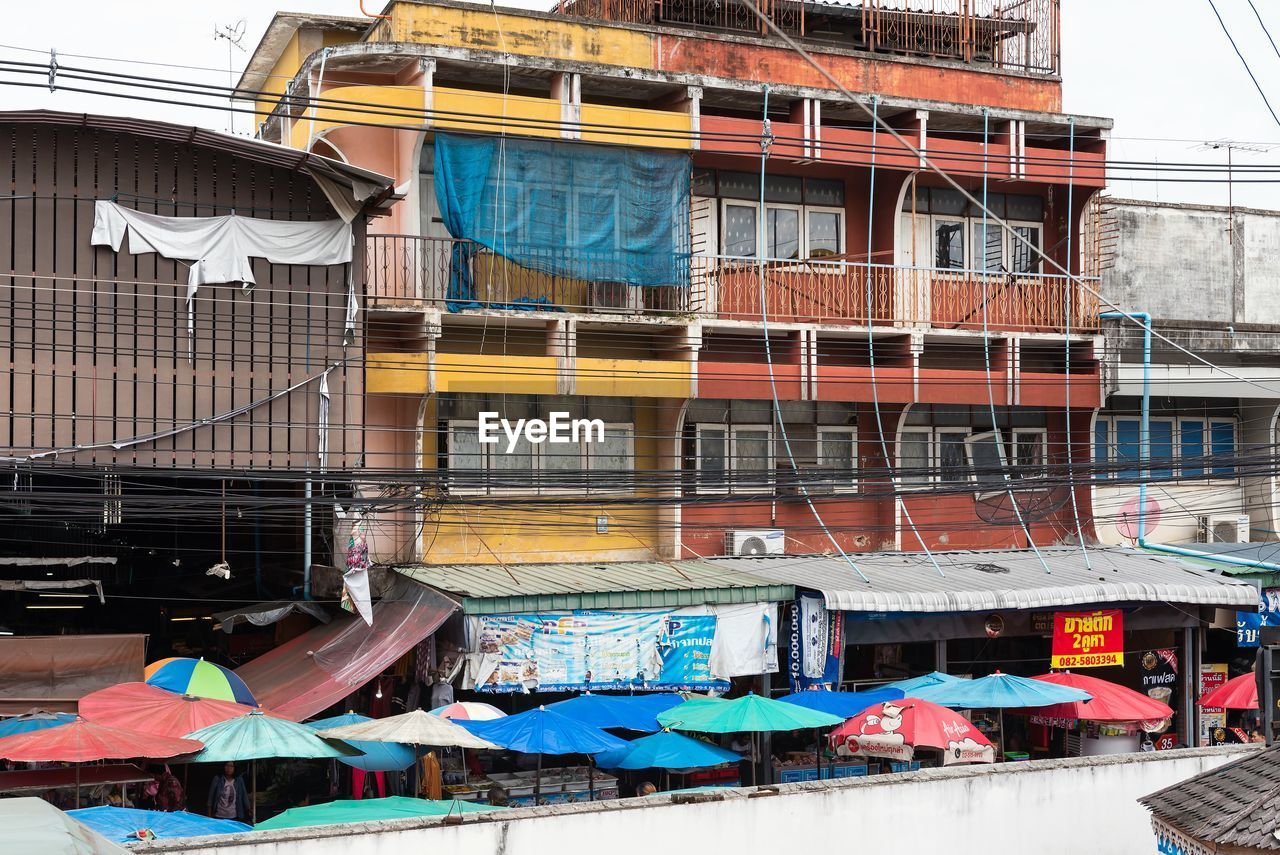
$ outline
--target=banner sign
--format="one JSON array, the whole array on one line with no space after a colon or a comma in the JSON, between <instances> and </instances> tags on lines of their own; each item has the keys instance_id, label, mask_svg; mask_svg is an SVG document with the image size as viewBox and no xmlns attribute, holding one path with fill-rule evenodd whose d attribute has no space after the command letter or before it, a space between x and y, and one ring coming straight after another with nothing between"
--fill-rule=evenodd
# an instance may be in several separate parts
<instances>
[{"instance_id":1,"label":"banner sign","mask_svg":"<svg viewBox=\"0 0 1280 855\"><path fill-rule=\"evenodd\" d=\"M1225 737L1226 710L1222 708L1200 707L1199 745L1204 746L1221 743ZM1199 680L1199 696L1222 686L1228 679L1228 665L1218 663L1206 663L1201 665Z\"/></svg>"},{"instance_id":2,"label":"banner sign","mask_svg":"<svg viewBox=\"0 0 1280 855\"><path fill-rule=\"evenodd\" d=\"M1267 624L1267 616L1261 613L1254 612L1236 611L1237 646L1244 648L1256 648L1260 646L1260 632L1262 627Z\"/></svg>"},{"instance_id":3,"label":"banner sign","mask_svg":"<svg viewBox=\"0 0 1280 855\"><path fill-rule=\"evenodd\" d=\"M1051 669L1063 669L1123 665L1124 659L1123 628L1123 614L1121 610L1101 610L1090 612L1055 612L1053 629Z\"/></svg>"},{"instance_id":4,"label":"banner sign","mask_svg":"<svg viewBox=\"0 0 1280 855\"><path fill-rule=\"evenodd\" d=\"M476 690L490 692L549 692L617 689L727 691L729 681L712 679L710 665L717 620L714 614L683 614L678 611L643 611L617 612L584 610L567 612L491 615L478 617L476 631L478 653L497 658L497 664Z\"/></svg>"},{"instance_id":5,"label":"banner sign","mask_svg":"<svg viewBox=\"0 0 1280 855\"><path fill-rule=\"evenodd\" d=\"M843 613L828 610L821 595L801 594L791 607L791 633L789 647L789 671L791 690L797 692L819 687L835 690L840 679L843 648Z\"/></svg>"}]
</instances>

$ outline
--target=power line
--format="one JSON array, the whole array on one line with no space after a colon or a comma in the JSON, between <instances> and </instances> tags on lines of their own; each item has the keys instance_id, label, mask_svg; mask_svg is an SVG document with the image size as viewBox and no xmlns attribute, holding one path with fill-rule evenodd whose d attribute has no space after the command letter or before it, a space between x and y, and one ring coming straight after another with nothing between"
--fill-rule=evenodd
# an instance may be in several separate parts
<instances>
[{"instance_id":1,"label":"power line","mask_svg":"<svg viewBox=\"0 0 1280 855\"><path fill-rule=\"evenodd\" d=\"M1226 24L1219 12L1213 0L1207 0L1222 30L1258 92L1274 121L1280 126L1280 118L1270 103L1261 85L1240 49L1237 45Z\"/></svg>"}]
</instances>

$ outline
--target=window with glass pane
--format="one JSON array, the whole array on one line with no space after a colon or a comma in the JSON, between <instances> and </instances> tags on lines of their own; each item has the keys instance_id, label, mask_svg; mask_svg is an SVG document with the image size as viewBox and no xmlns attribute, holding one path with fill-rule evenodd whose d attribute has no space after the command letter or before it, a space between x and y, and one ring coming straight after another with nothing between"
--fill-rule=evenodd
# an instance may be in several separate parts
<instances>
[{"instance_id":1,"label":"window with glass pane","mask_svg":"<svg viewBox=\"0 0 1280 855\"><path fill-rule=\"evenodd\" d=\"M900 442L898 466L900 480L908 484L924 484L930 482L930 433L926 431L904 431Z\"/></svg>"},{"instance_id":2,"label":"window with glass pane","mask_svg":"<svg viewBox=\"0 0 1280 855\"><path fill-rule=\"evenodd\" d=\"M1014 226L1013 231L1028 243L1013 238L1011 249L1012 272L1019 273L1038 273L1041 269L1041 259L1036 250L1040 248L1040 229L1036 227L1024 226ZM1031 244L1030 248L1027 243Z\"/></svg>"},{"instance_id":3,"label":"window with glass pane","mask_svg":"<svg viewBox=\"0 0 1280 855\"><path fill-rule=\"evenodd\" d=\"M578 472L585 468L581 443L558 443L544 442L539 446L540 466L540 484L545 489L565 489L578 487L582 484L578 477L569 477L566 473Z\"/></svg>"},{"instance_id":4,"label":"window with glass pane","mask_svg":"<svg viewBox=\"0 0 1280 855\"><path fill-rule=\"evenodd\" d=\"M450 487L456 490L483 490L485 485L484 464L485 457L483 447L479 444L478 429L476 423L450 422L448 429L448 465L450 472Z\"/></svg>"},{"instance_id":5,"label":"window with glass pane","mask_svg":"<svg viewBox=\"0 0 1280 855\"><path fill-rule=\"evenodd\" d=\"M728 456L727 452L728 438L727 428L719 427L698 427L697 432L697 465L699 476L699 486L705 489L722 489L725 484L725 476L728 466Z\"/></svg>"},{"instance_id":6,"label":"window with glass pane","mask_svg":"<svg viewBox=\"0 0 1280 855\"><path fill-rule=\"evenodd\" d=\"M766 213L767 257L779 259L794 259L799 257L800 241L800 211L793 209L768 207Z\"/></svg>"},{"instance_id":7,"label":"window with glass pane","mask_svg":"<svg viewBox=\"0 0 1280 855\"><path fill-rule=\"evenodd\" d=\"M966 434L946 432L938 434L939 478L942 482L949 483L964 482L968 477L968 468L965 442Z\"/></svg>"},{"instance_id":8,"label":"window with glass pane","mask_svg":"<svg viewBox=\"0 0 1280 855\"><path fill-rule=\"evenodd\" d=\"M750 489L769 482L772 474L771 431L765 428L757 429L734 429L733 434L733 461L732 466L735 473L735 486Z\"/></svg>"},{"instance_id":9,"label":"window with glass pane","mask_svg":"<svg viewBox=\"0 0 1280 855\"><path fill-rule=\"evenodd\" d=\"M964 265L964 224L960 222L942 221L935 221L935 267L942 269L962 269Z\"/></svg>"},{"instance_id":10,"label":"window with glass pane","mask_svg":"<svg viewBox=\"0 0 1280 855\"><path fill-rule=\"evenodd\" d=\"M803 179L794 176L767 175L765 179L764 195L767 202L782 202L799 204L803 197Z\"/></svg>"},{"instance_id":11,"label":"window with glass pane","mask_svg":"<svg viewBox=\"0 0 1280 855\"><path fill-rule=\"evenodd\" d=\"M1184 478L1203 478L1206 472L1202 458L1205 454L1205 432L1203 420L1184 420L1179 423L1180 439L1180 458L1182 459L1181 474Z\"/></svg>"},{"instance_id":12,"label":"window with glass pane","mask_svg":"<svg viewBox=\"0 0 1280 855\"><path fill-rule=\"evenodd\" d=\"M630 425L606 424L603 442L595 442L588 444L587 449L590 470L615 474L606 489L633 490L632 475L635 471L634 450L634 428Z\"/></svg>"},{"instance_id":13,"label":"window with glass pane","mask_svg":"<svg viewBox=\"0 0 1280 855\"><path fill-rule=\"evenodd\" d=\"M1110 452L1109 421L1103 418L1098 418L1095 423L1094 430L1094 464L1103 468L1110 460ZM1095 478L1104 479L1111 477L1106 471L1095 473Z\"/></svg>"},{"instance_id":14,"label":"window with glass pane","mask_svg":"<svg viewBox=\"0 0 1280 855\"><path fill-rule=\"evenodd\" d=\"M1015 431L1013 446L1013 476L1023 478L1044 476L1045 472L1045 435L1037 431Z\"/></svg>"},{"instance_id":15,"label":"window with glass pane","mask_svg":"<svg viewBox=\"0 0 1280 855\"><path fill-rule=\"evenodd\" d=\"M841 233L841 214L834 212L808 211L807 216L808 240L808 257L819 258L839 254Z\"/></svg>"},{"instance_id":16,"label":"window with glass pane","mask_svg":"<svg viewBox=\"0 0 1280 855\"><path fill-rule=\"evenodd\" d=\"M974 264L975 269L985 272L1002 272L1004 268L1003 232L999 226L991 223L974 222L973 229Z\"/></svg>"},{"instance_id":17,"label":"window with glass pane","mask_svg":"<svg viewBox=\"0 0 1280 855\"><path fill-rule=\"evenodd\" d=\"M974 481L987 489L1000 487L1005 482L1006 468L1002 435L997 431L967 437L964 442Z\"/></svg>"},{"instance_id":18,"label":"window with glass pane","mask_svg":"<svg viewBox=\"0 0 1280 855\"><path fill-rule=\"evenodd\" d=\"M1131 463L1136 465L1141 460L1141 435L1140 422L1136 419L1115 419L1115 458L1118 463ZM1117 477L1128 478L1139 478L1139 469L1131 468L1119 472Z\"/></svg>"},{"instance_id":19,"label":"window with glass pane","mask_svg":"<svg viewBox=\"0 0 1280 855\"><path fill-rule=\"evenodd\" d=\"M819 432L819 465L833 474L838 481L850 481L854 479L857 461L855 432L851 430L838 430L824 429Z\"/></svg>"},{"instance_id":20,"label":"window with glass pane","mask_svg":"<svg viewBox=\"0 0 1280 855\"><path fill-rule=\"evenodd\" d=\"M1150 421L1149 427L1151 468L1149 477L1156 478L1170 478L1173 474L1172 460L1174 451L1173 438L1173 423L1169 421L1158 421Z\"/></svg>"},{"instance_id":21,"label":"window with glass pane","mask_svg":"<svg viewBox=\"0 0 1280 855\"><path fill-rule=\"evenodd\" d=\"M811 205L840 207L844 206L844 184L841 180L805 178L805 203Z\"/></svg>"},{"instance_id":22,"label":"window with glass pane","mask_svg":"<svg viewBox=\"0 0 1280 855\"><path fill-rule=\"evenodd\" d=\"M756 208L739 205L725 205L724 240L724 254L731 257L755 257L757 253L757 243L758 233Z\"/></svg>"},{"instance_id":23,"label":"window with glass pane","mask_svg":"<svg viewBox=\"0 0 1280 855\"><path fill-rule=\"evenodd\" d=\"M490 447L490 470L500 474L500 482L493 486L508 489L519 489L531 487L532 474L534 467L534 457L533 446L525 436L521 436L508 454L509 439L501 437L498 443Z\"/></svg>"},{"instance_id":24,"label":"window with glass pane","mask_svg":"<svg viewBox=\"0 0 1280 855\"><path fill-rule=\"evenodd\" d=\"M1211 452L1215 459L1215 463L1212 469L1213 477L1236 477L1235 467L1229 463L1218 463L1217 460L1232 458L1235 453L1235 421L1211 421L1210 426L1210 436Z\"/></svg>"}]
</instances>

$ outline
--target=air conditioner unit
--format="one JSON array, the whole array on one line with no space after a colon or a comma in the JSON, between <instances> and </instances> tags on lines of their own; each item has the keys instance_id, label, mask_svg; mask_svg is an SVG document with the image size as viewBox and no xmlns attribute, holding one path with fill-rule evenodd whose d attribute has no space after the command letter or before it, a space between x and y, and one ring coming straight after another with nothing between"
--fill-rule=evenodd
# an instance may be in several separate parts
<instances>
[{"instance_id":1,"label":"air conditioner unit","mask_svg":"<svg viewBox=\"0 0 1280 855\"><path fill-rule=\"evenodd\" d=\"M625 313L630 314L642 312L644 308L644 295L643 288L622 283L610 282L591 282L587 293L589 308L598 311L612 313Z\"/></svg>"},{"instance_id":2,"label":"air conditioner unit","mask_svg":"<svg viewBox=\"0 0 1280 855\"><path fill-rule=\"evenodd\" d=\"M785 553L785 534L783 530L738 530L726 532L726 550L730 555L746 557L751 556L780 555Z\"/></svg>"},{"instance_id":3,"label":"air conditioner unit","mask_svg":"<svg viewBox=\"0 0 1280 855\"><path fill-rule=\"evenodd\" d=\"M1249 515L1204 515L1198 517L1198 527L1197 542L1206 543L1243 543L1249 541L1251 523Z\"/></svg>"}]
</instances>

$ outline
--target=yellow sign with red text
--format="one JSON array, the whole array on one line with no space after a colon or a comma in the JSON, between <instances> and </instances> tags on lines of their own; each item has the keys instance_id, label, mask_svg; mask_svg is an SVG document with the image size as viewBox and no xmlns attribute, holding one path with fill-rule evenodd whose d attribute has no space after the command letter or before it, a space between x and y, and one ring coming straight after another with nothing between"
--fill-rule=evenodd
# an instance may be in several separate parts
<instances>
[{"instance_id":1,"label":"yellow sign with red text","mask_svg":"<svg viewBox=\"0 0 1280 855\"><path fill-rule=\"evenodd\" d=\"M1124 660L1123 629L1123 613L1119 610L1101 610L1090 612L1055 612L1054 617L1054 630L1052 644L1051 669L1063 669L1123 665Z\"/></svg>"}]
</instances>

